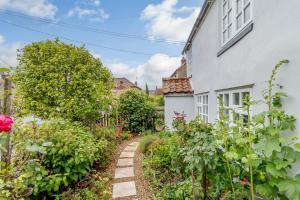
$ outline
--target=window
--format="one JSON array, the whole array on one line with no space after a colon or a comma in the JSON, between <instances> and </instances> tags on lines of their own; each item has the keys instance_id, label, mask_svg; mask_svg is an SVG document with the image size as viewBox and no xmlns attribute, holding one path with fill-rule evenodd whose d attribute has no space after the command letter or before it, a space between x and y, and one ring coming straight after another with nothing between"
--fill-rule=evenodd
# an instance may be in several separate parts
<instances>
[{"instance_id":1,"label":"window","mask_svg":"<svg viewBox=\"0 0 300 200\"><path fill-rule=\"evenodd\" d=\"M218 103L219 106L219 100L221 100L223 104L224 108L224 113L229 117L229 121L233 121L243 119L244 123L247 123L248 121L248 116L247 112L242 109L242 106L246 104L245 103L244 101L247 96L251 96L251 94L250 89L238 89L240 90L235 90L219 92L217 94L219 98Z\"/></svg>"},{"instance_id":2,"label":"window","mask_svg":"<svg viewBox=\"0 0 300 200\"><path fill-rule=\"evenodd\" d=\"M222 34L222 46L226 43L232 38L241 30L251 21L251 8L252 4L251 0L223 0L222 3Z\"/></svg>"},{"instance_id":3,"label":"window","mask_svg":"<svg viewBox=\"0 0 300 200\"><path fill-rule=\"evenodd\" d=\"M196 105L197 113L202 120L206 123L208 123L208 118L209 120L208 115L209 110L208 103L208 94L201 94L196 96Z\"/></svg>"}]
</instances>

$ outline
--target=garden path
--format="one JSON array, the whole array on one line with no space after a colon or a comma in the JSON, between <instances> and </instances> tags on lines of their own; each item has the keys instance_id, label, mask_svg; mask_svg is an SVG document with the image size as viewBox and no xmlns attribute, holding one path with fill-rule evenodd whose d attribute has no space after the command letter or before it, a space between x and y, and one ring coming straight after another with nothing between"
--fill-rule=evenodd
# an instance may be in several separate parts
<instances>
[{"instance_id":1,"label":"garden path","mask_svg":"<svg viewBox=\"0 0 300 200\"><path fill-rule=\"evenodd\" d=\"M117 162L114 177L114 182L112 188L113 191L112 196L113 199L119 198L126 198L131 197L131 199L137 199L137 194L136 183L134 179L135 174L134 173L134 160L135 152L138 148L139 142L135 141L127 145L122 151Z\"/></svg>"}]
</instances>

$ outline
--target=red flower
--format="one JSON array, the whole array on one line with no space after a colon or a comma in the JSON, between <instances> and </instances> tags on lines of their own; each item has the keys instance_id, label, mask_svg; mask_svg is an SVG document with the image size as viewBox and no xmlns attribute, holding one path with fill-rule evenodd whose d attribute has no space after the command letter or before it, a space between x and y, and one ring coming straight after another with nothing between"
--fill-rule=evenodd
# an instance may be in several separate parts
<instances>
[{"instance_id":1,"label":"red flower","mask_svg":"<svg viewBox=\"0 0 300 200\"><path fill-rule=\"evenodd\" d=\"M13 120L9 117L5 115L1 114L0 117L0 132L10 132L11 130L11 125L13 124Z\"/></svg>"},{"instance_id":2,"label":"red flower","mask_svg":"<svg viewBox=\"0 0 300 200\"><path fill-rule=\"evenodd\" d=\"M241 185L244 185L242 186L247 185L249 184L249 180L248 182L247 178L245 178L241 181Z\"/></svg>"}]
</instances>

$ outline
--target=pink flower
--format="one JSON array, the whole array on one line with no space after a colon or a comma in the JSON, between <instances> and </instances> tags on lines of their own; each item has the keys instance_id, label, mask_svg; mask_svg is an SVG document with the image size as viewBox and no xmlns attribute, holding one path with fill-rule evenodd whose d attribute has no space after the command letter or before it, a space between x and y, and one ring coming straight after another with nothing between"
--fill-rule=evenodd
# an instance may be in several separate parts
<instances>
[{"instance_id":1,"label":"pink flower","mask_svg":"<svg viewBox=\"0 0 300 200\"><path fill-rule=\"evenodd\" d=\"M5 115L1 114L0 117L0 132L10 132L11 130L11 125L13 124L13 120L9 117Z\"/></svg>"},{"instance_id":2,"label":"pink flower","mask_svg":"<svg viewBox=\"0 0 300 200\"><path fill-rule=\"evenodd\" d=\"M248 185L249 183L250 182L246 179L248 178L245 178L241 181L241 185Z\"/></svg>"}]
</instances>

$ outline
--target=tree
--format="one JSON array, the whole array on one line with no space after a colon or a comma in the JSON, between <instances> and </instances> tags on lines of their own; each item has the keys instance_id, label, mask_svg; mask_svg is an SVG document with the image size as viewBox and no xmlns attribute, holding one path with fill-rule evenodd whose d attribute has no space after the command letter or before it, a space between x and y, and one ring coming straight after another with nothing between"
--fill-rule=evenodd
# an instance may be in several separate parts
<instances>
[{"instance_id":1,"label":"tree","mask_svg":"<svg viewBox=\"0 0 300 200\"><path fill-rule=\"evenodd\" d=\"M124 124L124 128L130 131L137 133L141 132L145 130L153 129L156 116L154 107L147 100L147 98L145 94L135 89L130 89L120 95L119 104L119 109L120 115L123 120Z\"/></svg>"},{"instance_id":2,"label":"tree","mask_svg":"<svg viewBox=\"0 0 300 200\"><path fill-rule=\"evenodd\" d=\"M149 91L147 83L146 84L145 91L147 96L149 96Z\"/></svg>"},{"instance_id":3,"label":"tree","mask_svg":"<svg viewBox=\"0 0 300 200\"><path fill-rule=\"evenodd\" d=\"M83 47L77 47L73 45L66 44L58 40L53 41L49 40L30 44L24 47L18 54L19 65L17 66L14 80L17 87L17 95L21 99L19 107L23 114L32 114L41 118L46 119L52 117L60 117L77 121L82 121L90 125L94 123L100 116L99 112L107 109L111 99L111 91L113 83L112 75L108 69L103 66L100 60L95 58Z\"/></svg>"}]
</instances>

